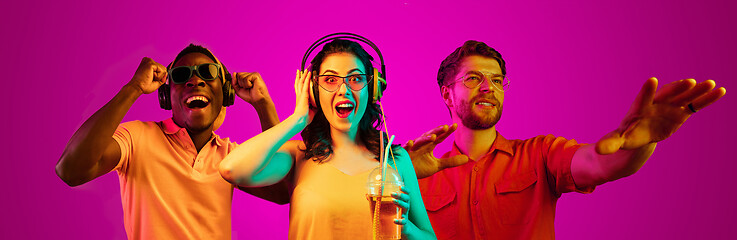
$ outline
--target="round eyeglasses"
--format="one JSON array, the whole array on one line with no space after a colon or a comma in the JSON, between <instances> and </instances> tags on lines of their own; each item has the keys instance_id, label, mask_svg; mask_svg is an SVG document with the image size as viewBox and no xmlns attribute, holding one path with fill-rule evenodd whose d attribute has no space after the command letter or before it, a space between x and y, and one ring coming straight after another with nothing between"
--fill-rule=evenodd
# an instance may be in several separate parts
<instances>
[{"instance_id":1,"label":"round eyeglasses","mask_svg":"<svg viewBox=\"0 0 737 240\"><path fill-rule=\"evenodd\" d=\"M487 81L496 89L503 92L509 89L510 83L509 79L504 75L500 74L496 74L488 72L474 71L469 71L460 78L449 84L446 86L449 86L461 81L462 81L464 86L470 89L473 89L481 85L481 83Z\"/></svg>"}]
</instances>

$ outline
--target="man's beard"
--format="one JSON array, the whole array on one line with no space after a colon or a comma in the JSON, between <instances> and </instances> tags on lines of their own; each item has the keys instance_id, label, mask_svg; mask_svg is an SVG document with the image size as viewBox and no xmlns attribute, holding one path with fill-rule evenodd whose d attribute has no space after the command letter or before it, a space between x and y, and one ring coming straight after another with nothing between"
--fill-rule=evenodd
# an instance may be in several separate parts
<instances>
[{"instance_id":1,"label":"man's beard","mask_svg":"<svg viewBox=\"0 0 737 240\"><path fill-rule=\"evenodd\" d=\"M496 114L494 114L494 111L491 112L482 116L479 116L473 112L474 105L470 104L477 98L475 98L470 101L461 101L457 108L456 114L461 120L463 125L468 128L474 130L481 130L488 129L496 125L496 124L500 119L502 111L502 104L497 101L495 102Z\"/></svg>"}]
</instances>

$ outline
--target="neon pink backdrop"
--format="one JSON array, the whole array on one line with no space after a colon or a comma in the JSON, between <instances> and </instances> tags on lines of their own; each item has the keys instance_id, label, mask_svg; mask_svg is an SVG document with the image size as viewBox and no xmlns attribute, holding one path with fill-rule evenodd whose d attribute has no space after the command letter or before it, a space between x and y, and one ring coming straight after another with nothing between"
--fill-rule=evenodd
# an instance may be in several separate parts
<instances>
[{"instance_id":1,"label":"neon pink backdrop","mask_svg":"<svg viewBox=\"0 0 737 240\"><path fill-rule=\"evenodd\" d=\"M384 102L389 129L401 143L450 120L438 93L435 77L441 59L469 38L483 41L499 50L507 61L512 87L506 94L505 111L497 129L507 138L527 138L542 134L552 134L591 143L618 125L644 80L655 75L663 83L689 77L699 80L715 79L719 85L735 91L737 43L737 4L731 1L701 0L643 2L632 0L598 3L594 1L537 2L533 1L340 1L305 3L300 1L244 2L179 1L175 3L83 1L65 3L54 1L21 1L5 3L2 21L5 84L6 112L0 121L11 133L4 138L2 216L0 239L125 239L117 176L111 173L77 188L69 188L52 171L67 141L84 120L105 103L129 80L142 57L147 56L166 65L189 42L207 45L232 71L259 71L265 79L283 120L294 108L293 75L306 48L316 39L331 32L346 31L362 34L375 42L385 55L389 85ZM599 187L592 195L565 194L558 203L556 226L558 239L737 239L734 229L737 202L734 149L737 132L734 93L695 115L675 135L660 144L650 161L636 175ZM236 191L233 203L233 239L286 239L289 209ZM219 133L241 143L260 130L255 110L238 98ZM159 109L154 93L139 98L124 120L161 120L170 116L170 112ZM439 155L449 148L449 141L438 148Z\"/></svg>"}]
</instances>

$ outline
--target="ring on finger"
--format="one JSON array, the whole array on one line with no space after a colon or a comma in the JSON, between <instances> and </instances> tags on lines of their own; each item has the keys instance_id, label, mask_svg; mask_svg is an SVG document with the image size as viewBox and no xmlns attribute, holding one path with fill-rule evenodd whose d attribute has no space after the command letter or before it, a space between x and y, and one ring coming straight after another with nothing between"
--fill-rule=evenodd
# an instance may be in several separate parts
<instances>
[{"instance_id":1,"label":"ring on finger","mask_svg":"<svg viewBox=\"0 0 737 240\"><path fill-rule=\"evenodd\" d=\"M693 113L695 113L699 111L697 110L696 110L692 103L689 103L687 106L689 110Z\"/></svg>"}]
</instances>

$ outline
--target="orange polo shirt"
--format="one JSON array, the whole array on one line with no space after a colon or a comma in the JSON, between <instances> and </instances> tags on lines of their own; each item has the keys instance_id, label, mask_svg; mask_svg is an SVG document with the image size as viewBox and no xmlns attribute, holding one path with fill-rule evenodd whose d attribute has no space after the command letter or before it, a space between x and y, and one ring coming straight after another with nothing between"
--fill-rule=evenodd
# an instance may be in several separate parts
<instances>
[{"instance_id":1,"label":"orange polo shirt","mask_svg":"<svg viewBox=\"0 0 737 240\"><path fill-rule=\"evenodd\" d=\"M213 133L213 137L198 153L186 130L177 126L171 119L160 122L143 122L137 121L122 123L117 129L113 137L119 144L121 151L121 159L115 169L119 176L121 196L124 213L124 225L129 239L231 239L231 207L233 186L222 178L218 171L218 163L237 145L226 139L222 139Z\"/></svg>"},{"instance_id":2,"label":"orange polo shirt","mask_svg":"<svg viewBox=\"0 0 737 240\"><path fill-rule=\"evenodd\" d=\"M445 169L429 177L419 180L420 189L434 230L439 239L555 239L554 224L556 202L562 193L574 191L590 194L595 188L577 188L573 180L570 167L572 158L576 150L581 146L574 140L568 140L550 135L524 140L508 140L498 134L488 153L480 159L470 161L462 166ZM444 157L462 154L454 143L452 150L444 155Z\"/></svg>"}]
</instances>

